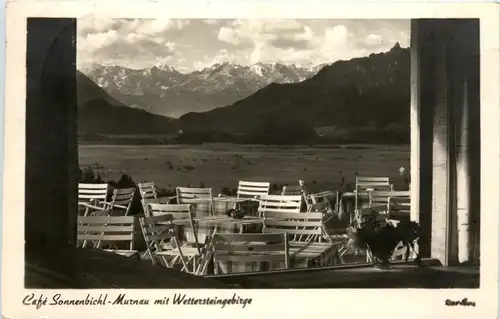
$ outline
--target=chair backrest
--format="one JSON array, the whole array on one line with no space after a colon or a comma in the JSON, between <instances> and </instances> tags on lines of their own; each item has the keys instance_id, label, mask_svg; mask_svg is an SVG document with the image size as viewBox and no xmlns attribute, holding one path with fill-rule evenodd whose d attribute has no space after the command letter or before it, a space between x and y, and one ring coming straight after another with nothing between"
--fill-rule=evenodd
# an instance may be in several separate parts
<instances>
[{"instance_id":1,"label":"chair backrest","mask_svg":"<svg viewBox=\"0 0 500 319\"><path fill-rule=\"evenodd\" d=\"M130 208L131 208L136 190L135 188L129 188L125 189L116 189L114 190L112 199L111 204L114 211L116 208L125 210L124 215L127 216L130 212Z\"/></svg>"},{"instance_id":2,"label":"chair backrest","mask_svg":"<svg viewBox=\"0 0 500 319\"><path fill-rule=\"evenodd\" d=\"M267 212L295 213L300 213L303 197L300 195L263 195L260 200L258 211L259 216L263 216Z\"/></svg>"},{"instance_id":3,"label":"chair backrest","mask_svg":"<svg viewBox=\"0 0 500 319\"><path fill-rule=\"evenodd\" d=\"M106 201L108 196L109 188L110 190L109 184L105 183L92 184L88 183L78 183L78 202L88 202L96 200L99 201Z\"/></svg>"},{"instance_id":4,"label":"chair backrest","mask_svg":"<svg viewBox=\"0 0 500 319\"><path fill-rule=\"evenodd\" d=\"M257 182L239 181L237 193L237 197L240 198L256 198L254 197L260 198L261 196L269 194L270 188L270 182Z\"/></svg>"},{"instance_id":5,"label":"chair backrest","mask_svg":"<svg viewBox=\"0 0 500 319\"><path fill-rule=\"evenodd\" d=\"M268 233L264 234L213 234L211 242L213 253L214 261L216 265L215 269L218 270L217 266L218 262L235 262L239 263L244 262L283 262L283 268L288 269L290 260L288 240L286 234L282 233Z\"/></svg>"},{"instance_id":6,"label":"chair backrest","mask_svg":"<svg viewBox=\"0 0 500 319\"><path fill-rule=\"evenodd\" d=\"M146 243L148 252L151 258L152 263L156 265L156 259L159 253L165 250L164 249L165 244L173 239L178 248L178 243L176 239L177 234L175 225L172 222L174 218L171 214L165 214L156 216L139 218L139 221L143 236ZM163 261L167 266L169 262Z\"/></svg>"},{"instance_id":7,"label":"chair backrest","mask_svg":"<svg viewBox=\"0 0 500 319\"><path fill-rule=\"evenodd\" d=\"M395 222L402 220L410 220L410 191L369 191L369 203L368 207L358 209L358 214L359 218L369 215L375 212L381 214L380 219L389 219Z\"/></svg>"},{"instance_id":8,"label":"chair backrest","mask_svg":"<svg viewBox=\"0 0 500 319\"><path fill-rule=\"evenodd\" d=\"M371 191L368 193L369 197L369 206L387 205L387 206L389 210L389 203L391 198L410 198L410 192L408 191Z\"/></svg>"},{"instance_id":9,"label":"chair backrest","mask_svg":"<svg viewBox=\"0 0 500 319\"><path fill-rule=\"evenodd\" d=\"M138 183L138 188L142 199L146 199L157 198L158 196L157 190L156 186L154 182L147 182L143 183Z\"/></svg>"},{"instance_id":10,"label":"chair backrest","mask_svg":"<svg viewBox=\"0 0 500 319\"><path fill-rule=\"evenodd\" d=\"M383 191L372 191L368 193L369 199L368 207L383 205L387 206L387 210L388 209L390 194L391 192Z\"/></svg>"},{"instance_id":11,"label":"chair backrest","mask_svg":"<svg viewBox=\"0 0 500 319\"><path fill-rule=\"evenodd\" d=\"M291 186L283 186L282 190L281 195L302 195L303 193L303 187L299 185L295 186L295 185Z\"/></svg>"},{"instance_id":12,"label":"chair backrest","mask_svg":"<svg viewBox=\"0 0 500 319\"><path fill-rule=\"evenodd\" d=\"M180 204L188 204L197 203L201 200L213 201L212 188L200 188L180 187L176 187L177 202Z\"/></svg>"},{"instance_id":13,"label":"chair backrest","mask_svg":"<svg viewBox=\"0 0 500 319\"><path fill-rule=\"evenodd\" d=\"M266 211L264 214L264 222L263 233L286 233L289 235L324 235L323 222L323 212L299 213L301 214L293 213L278 212L270 211Z\"/></svg>"},{"instance_id":14,"label":"chair backrest","mask_svg":"<svg viewBox=\"0 0 500 319\"><path fill-rule=\"evenodd\" d=\"M406 220L411 220L411 198L409 195L407 196L400 195L402 196L391 196L389 199L389 218L393 220L399 220L397 221Z\"/></svg>"},{"instance_id":15,"label":"chair backrest","mask_svg":"<svg viewBox=\"0 0 500 319\"><path fill-rule=\"evenodd\" d=\"M365 177L357 176L356 179L356 190L358 191L369 190L392 190L393 186L390 182L390 181L389 177Z\"/></svg>"},{"instance_id":16,"label":"chair backrest","mask_svg":"<svg viewBox=\"0 0 500 319\"><path fill-rule=\"evenodd\" d=\"M169 240L176 236L176 230L175 226L172 222L174 219L171 214L165 214L149 217L140 217L139 220L142 232L147 243L154 241L158 241L157 242Z\"/></svg>"},{"instance_id":17,"label":"chair backrest","mask_svg":"<svg viewBox=\"0 0 500 319\"><path fill-rule=\"evenodd\" d=\"M102 242L130 242L129 246L130 250L133 250L134 244L134 236L138 230L137 223L137 219L133 216L78 216L77 235L77 241L84 241L83 247L85 247L87 241L99 241L96 248L100 248Z\"/></svg>"},{"instance_id":18,"label":"chair backrest","mask_svg":"<svg viewBox=\"0 0 500 319\"><path fill-rule=\"evenodd\" d=\"M185 219L189 219L194 217L194 212L192 204L179 204L157 203L148 203L147 206L148 213L147 216L150 217L158 216L167 214L171 214L174 220Z\"/></svg>"},{"instance_id":19,"label":"chair backrest","mask_svg":"<svg viewBox=\"0 0 500 319\"><path fill-rule=\"evenodd\" d=\"M161 197L159 198L153 198L141 199L141 202L145 216L152 217L148 215L148 207L147 209L148 204L169 204L171 199L168 197Z\"/></svg>"}]
</instances>

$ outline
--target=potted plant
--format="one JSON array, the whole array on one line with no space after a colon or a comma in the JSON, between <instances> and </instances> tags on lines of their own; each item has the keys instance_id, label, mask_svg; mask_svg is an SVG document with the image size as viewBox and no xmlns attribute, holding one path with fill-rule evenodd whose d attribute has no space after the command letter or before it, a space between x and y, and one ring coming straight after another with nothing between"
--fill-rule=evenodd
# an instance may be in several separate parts
<instances>
[{"instance_id":1,"label":"potted plant","mask_svg":"<svg viewBox=\"0 0 500 319\"><path fill-rule=\"evenodd\" d=\"M347 233L349 237L348 246L352 251L364 251L372 256L374 265L380 267L390 267L390 259L397 245L401 242L407 247L406 252L405 261L408 261L410 253L413 249L417 256L414 261L418 265L420 265L420 256L415 251L414 246L420 237L421 231L419 226L416 222L410 221L402 221L396 224L388 220L377 212L372 211L372 213L364 218L358 226L354 225L350 226Z\"/></svg>"}]
</instances>

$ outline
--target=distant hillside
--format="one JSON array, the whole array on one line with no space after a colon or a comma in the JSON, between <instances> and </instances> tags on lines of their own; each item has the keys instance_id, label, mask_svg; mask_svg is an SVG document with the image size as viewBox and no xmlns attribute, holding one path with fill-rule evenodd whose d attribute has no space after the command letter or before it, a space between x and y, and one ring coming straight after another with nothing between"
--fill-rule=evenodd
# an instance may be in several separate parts
<instances>
[{"instance_id":1,"label":"distant hillside","mask_svg":"<svg viewBox=\"0 0 500 319\"><path fill-rule=\"evenodd\" d=\"M282 84L272 83L252 95L229 106L202 113L189 113L180 118L184 132L218 131L245 137L249 142L270 138L282 140L293 139L290 135L295 126L303 132L317 131L315 135L307 133L311 141L377 142L402 143L409 141L410 62L409 50L396 45L388 53L372 54L368 57L337 62L325 67L312 78L299 83ZM320 127L328 127L323 134L317 134Z\"/></svg>"},{"instance_id":2,"label":"distant hillside","mask_svg":"<svg viewBox=\"0 0 500 319\"><path fill-rule=\"evenodd\" d=\"M112 97L132 107L146 110L153 113L171 117L177 117L190 112L202 112L230 104L247 97L272 82L285 83L294 83L312 77L323 65L308 68L276 63L262 63L246 66L225 62L226 63L218 63L204 69L187 73L180 73L171 66L159 65L150 68L137 70L119 66L110 66L94 65L81 71L101 87Z\"/></svg>"},{"instance_id":3,"label":"distant hillside","mask_svg":"<svg viewBox=\"0 0 500 319\"><path fill-rule=\"evenodd\" d=\"M110 96L102 89L80 72L77 73L78 95L78 131L80 135L89 134L89 135L102 134L163 134L175 132L178 129L174 120L161 116L152 114L142 110L131 108L122 104Z\"/></svg>"},{"instance_id":4,"label":"distant hillside","mask_svg":"<svg viewBox=\"0 0 500 319\"><path fill-rule=\"evenodd\" d=\"M189 143L222 142L264 144L364 143L408 143L410 134L410 58L409 51L396 44L390 51L345 61L340 61L324 67L312 78L296 83L272 83L236 103L201 113L188 113L177 119L164 117L124 105L113 98L83 74L79 73L79 131L90 134L143 135L156 134L162 137L151 137L152 143ZM200 90L208 88L200 85Z\"/></svg>"}]
</instances>

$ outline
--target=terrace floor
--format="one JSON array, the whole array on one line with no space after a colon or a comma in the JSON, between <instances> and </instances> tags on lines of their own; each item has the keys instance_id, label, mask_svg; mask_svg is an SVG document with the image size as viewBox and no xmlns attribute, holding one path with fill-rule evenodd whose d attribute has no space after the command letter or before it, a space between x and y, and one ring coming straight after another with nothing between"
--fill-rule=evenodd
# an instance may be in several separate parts
<instances>
[{"instance_id":1,"label":"terrace floor","mask_svg":"<svg viewBox=\"0 0 500 319\"><path fill-rule=\"evenodd\" d=\"M301 289L326 288L366 288L424 288L428 289L449 288L479 288L480 278L478 266L467 266L445 267L437 265L431 259L421 267L405 264L394 264L388 269L379 269L367 264L361 265L341 267L327 267L320 269L312 269L261 274L214 276L209 277L240 288L258 288L262 289L289 288Z\"/></svg>"},{"instance_id":2,"label":"terrace floor","mask_svg":"<svg viewBox=\"0 0 500 319\"><path fill-rule=\"evenodd\" d=\"M229 288L231 287L219 281L200 277L160 266L153 266L150 261L131 259L111 253L94 249L86 249L66 248L68 249L46 250L42 251L38 250L26 252L25 279L25 288L54 289L106 289L113 288L136 289L168 289L177 288L181 289L218 288Z\"/></svg>"},{"instance_id":3,"label":"terrace floor","mask_svg":"<svg viewBox=\"0 0 500 319\"><path fill-rule=\"evenodd\" d=\"M368 264L351 265L310 269L296 269L288 271L200 277L175 270L153 265L148 261L134 260L110 253L92 249L79 249L69 248L65 250L42 251L31 251L26 253L25 278L25 288L49 289L90 289L121 288L130 289L171 289L175 288L194 289L220 289L243 288L253 289L286 288L471 288L479 288L479 266L458 267L441 267L431 260L424 261L424 267L396 264L385 270L377 269Z\"/></svg>"}]
</instances>

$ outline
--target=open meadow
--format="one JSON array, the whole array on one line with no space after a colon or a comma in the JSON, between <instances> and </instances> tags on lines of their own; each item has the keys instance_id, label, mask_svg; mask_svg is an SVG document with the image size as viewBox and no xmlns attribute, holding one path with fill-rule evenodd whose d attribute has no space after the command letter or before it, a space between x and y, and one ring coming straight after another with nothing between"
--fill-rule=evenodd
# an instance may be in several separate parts
<instances>
[{"instance_id":1,"label":"open meadow","mask_svg":"<svg viewBox=\"0 0 500 319\"><path fill-rule=\"evenodd\" d=\"M296 185L301 178L311 191L320 190L334 190L339 188L344 178L345 184L354 184L356 174L363 176L390 176L398 188L404 187L404 181L397 170L402 166L409 168L410 153L409 146L379 145L372 145L309 147L253 146L216 144L218 145L79 145L79 163L81 168L90 166L106 180L117 180L124 174L130 175L135 182L155 181L160 188L172 189L178 186L190 186L197 187L201 185L214 188L215 194L224 187L236 189L238 180L265 181L286 185Z\"/></svg>"}]
</instances>

